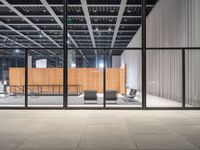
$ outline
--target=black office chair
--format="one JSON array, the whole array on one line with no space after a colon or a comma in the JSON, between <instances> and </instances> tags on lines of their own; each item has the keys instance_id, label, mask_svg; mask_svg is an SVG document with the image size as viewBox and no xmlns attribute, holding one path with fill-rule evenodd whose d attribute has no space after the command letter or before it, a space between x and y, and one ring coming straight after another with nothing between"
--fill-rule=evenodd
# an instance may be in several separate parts
<instances>
[{"instance_id":1,"label":"black office chair","mask_svg":"<svg viewBox=\"0 0 200 150\"><path fill-rule=\"evenodd\" d=\"M134 98L135 98L137 91L136 89L130 89L130 90L129 94L125 95L126 99L123 99L127 102L135 102Z\"/></svg>"},{"instance_id":2,"label":"black office chair","mask_svg":"<svg viewBox=\"0 0 200 150\"><path fill-rule=\"evenodd\" d=\"M95 90L85 90L84 93L84 104L94 102L92 103L97 103L97 98L98 100L97 95L97 91Z\"/></svg>"}]
</instances>

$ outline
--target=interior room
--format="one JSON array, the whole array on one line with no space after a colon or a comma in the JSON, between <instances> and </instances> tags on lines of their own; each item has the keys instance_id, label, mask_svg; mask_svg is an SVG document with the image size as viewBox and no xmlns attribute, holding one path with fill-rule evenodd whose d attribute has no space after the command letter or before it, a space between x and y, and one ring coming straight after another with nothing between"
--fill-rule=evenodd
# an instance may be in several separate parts
<instances>
[{"instance_id":1,"label":"interior room","mask_svg":"<svg viewBox=\"0 0 200 150\"><path fill-rule=\"evenodd\" d=\"M179 0L173 1L159 0L146 0L145 7L142 7L142 1L138 0L112 1L108 2L104 1L78 0L73 1L69 0L66 9L65 9L63 0L37 0L28 2L8 0L1 0L0 7L0 40L0 107L51 107L62 108L64 107L75 108L83 107L110 108L194 108L200 106L198 82L199 80L198 62L199 52L198 50L200 34L198 29L199 19L197 15L199 13L199 9L193 6L199 6L199 1L182 2L179 10ZM66 20L66 24L62 23Z\"/></svg>"}]
</instances>

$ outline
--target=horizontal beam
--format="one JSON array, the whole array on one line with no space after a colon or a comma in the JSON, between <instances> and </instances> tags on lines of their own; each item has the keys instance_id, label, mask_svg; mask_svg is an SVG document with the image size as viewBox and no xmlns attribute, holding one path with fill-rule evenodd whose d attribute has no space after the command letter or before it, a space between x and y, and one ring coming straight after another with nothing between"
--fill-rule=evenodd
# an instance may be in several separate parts
<instances>
[{"instance_id":1,"label":"horizontal beam","mask_svg":"<svg viewBox=\"0 0 200 150\"><path fill-rule=\"evenodd\" d=\"M103 15L97 15L99 16L95 15L90 15L90 18L116 18L119 16L115 15L105 15L107 16ZM24 16L32 18L43 17L50 17L54 18L50 15L24 15ZM0 18L15 18L20 16L14 15L0 15ZM75 18L83 18L86 16L82 15L68 15L68 17ZM129 16L123 16L123 18L141 18L141 16L139 15L133 15ZM63 15L57 15L57 17L63 17Z\"/></svg>"},{"instance_id":2,"label":"horizontal beam","mask_svg":"<svg viewBox=\"0 0 200 150\"><path fill-rule=\"evenodd\" d=\"M87 4L89 8L90 7L120 7L120 4ZM11 6L18 7L44 7L44 5L40 4L15 4ZM126 4L126 7L141 7L141 4ZM51 8L52 7L63 7L63 5L61 4L49 4ZM68 4L68 7L81 7L81 4ZM146 7L154 7L154 5L146 5ZM0 7L4 7L6 5L2 5L1 3Z\"/></svg>"}]
</instances>

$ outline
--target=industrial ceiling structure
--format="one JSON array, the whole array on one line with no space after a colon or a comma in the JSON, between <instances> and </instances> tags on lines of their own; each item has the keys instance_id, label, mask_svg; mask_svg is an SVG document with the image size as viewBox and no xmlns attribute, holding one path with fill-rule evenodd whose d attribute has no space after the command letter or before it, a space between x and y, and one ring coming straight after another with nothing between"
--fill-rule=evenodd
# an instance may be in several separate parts
<instances>
[{"instance_id":1,"label":"industrial ceiling structure","mask_svg":"<svg viewBox=\"0 0 200 150\"><path fill-rule=\"evenodd\" d=\"M107 48L105 47L123 49L128 45L130 41L141 26L141 0L68 0L67 27L67 34L68 40L66 41L69 47L80 48ZM63 0L0 0L0 48L45 48L49 49L48 52L54 54L54 51L49 48L63 48L63 23L64 17ZM148 15L158 0L147 0L146 11ZM82 51L79 50L79 54L83 55L87 55L87 53L95 53L99 52L94 50ZM119 54L123 51L113 51L113 53Z\"/></svg>"}]
</instances>

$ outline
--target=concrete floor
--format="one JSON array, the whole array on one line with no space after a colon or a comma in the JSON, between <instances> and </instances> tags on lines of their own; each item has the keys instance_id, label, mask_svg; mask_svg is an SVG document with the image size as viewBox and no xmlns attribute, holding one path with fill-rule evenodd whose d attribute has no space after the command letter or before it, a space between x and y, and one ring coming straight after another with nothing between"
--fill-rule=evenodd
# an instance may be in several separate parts
<instances>
[{"instance_id":1,"label":"concrete floor","mask_svg":"<svg viewBox=\"0 0 200 150\"><path fill-rule=\"evenodd\" d=\"M42 110L0 110L0 149L3 150L138 150L196 150L200 149L200 111L176 111L172 110L168 111L121 110Z\"/></svg>"},{"instance_id":2,"label":"concrete floor","mask_svg":"<svg viewBox=\"0 0 200 150\"><path fill-rule=\"evenodd\" d=\"M48 107L62 107L63 103L63 97L61 96L38 96L40 97L36 98L29 97L29 103L28 103L30 107L41 107L39 106ZM181 107L182 105L182 103L176 101L163 98L155 96L149 95L147 95L147 107ZM103 107L103 94L98 94L98 98L97 103L89 104L84 104L83 94L79 96L69 96L68 99L69 104L68 102L69 107ZM120 94L118 94L118 97L117 104L116 104L112 102L107 103L107 107L140 107L142 106L141 102L142 103L141 95L139 92L139 95L135 97L135 102L129 102L125 101L126 98ZM17 98L13 96L11 96L4 98L0 98L0 106L12 106L14 107L19 106L23 107L24 105L24 95L23 97L19 97ZM191 107L190 105L186 105L187 107Z\"/></svg>"}]
</instances>

